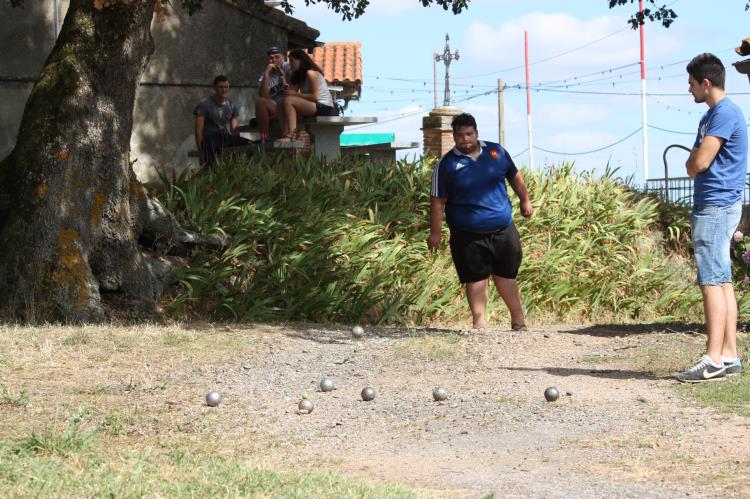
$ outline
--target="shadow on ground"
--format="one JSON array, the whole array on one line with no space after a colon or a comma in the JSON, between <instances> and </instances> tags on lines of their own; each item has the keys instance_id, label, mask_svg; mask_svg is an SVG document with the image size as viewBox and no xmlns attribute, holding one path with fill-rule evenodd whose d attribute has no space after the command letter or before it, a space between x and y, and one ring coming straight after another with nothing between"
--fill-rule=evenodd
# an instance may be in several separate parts
<instances>
[{"instance_id":1,"label":"shadow on ground","mask_svg":"<svg viewBox=\"0 0 750 499\"><path fill-rule=\"evenodd\" d=\"M703 324L691 323L652 323L648 324L599 324L583 327L571 327L569 330L564 328L559 331L563 333L586 335L601 337L624 337L634 335L639 335L653 333L663 333L668 334L672 333L698 335L705 335L705 327Z\"/></svg>"},{"instance_id":2,"label":"shadow on ground","mask_svg":"<svg viewBox=\"0 0 750 499\"><path fill-rule=\"evenodd\" d=\"M561 376L589 376L599 378L606 378L623 380L624 379L657 380L665 380L670 379L670 376L662 375L647 371L640 371L613 369L568 368L552 367L533 368L521 367L500 367L499 369L510 371L529 372L543 372L554 375Z\"/></svg>"}]
</instances>

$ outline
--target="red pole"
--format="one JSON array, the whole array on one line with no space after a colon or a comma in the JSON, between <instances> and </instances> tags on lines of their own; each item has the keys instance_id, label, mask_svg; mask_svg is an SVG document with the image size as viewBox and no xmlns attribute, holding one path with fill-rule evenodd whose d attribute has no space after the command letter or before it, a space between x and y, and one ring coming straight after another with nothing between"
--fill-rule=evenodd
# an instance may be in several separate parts
<instances>
[{"instance_id":1,"label":"red pole","mask_svg":"<svg viewBox=\"0 0 750 499\"><path fill-rule=\"evenodd\" d=\"M646 76L645 71L645 47L644 30L644 26L642 23L639 28L640 40L640 51L641 73L641 79L645 80ZM643 0L639 0L639 9L641 13L643 10Z\"/></svg>"},{"instance_id":2,"label":"red pole","mask_svg":"<svg viewBox=\"0 0 750 499\"><path fill-rule=\"evenodd\" d=\"M642 159L643 165L644 187L647 187L647 181L649 176L648 145L648 128L647 109L645 59L645 31L644 26L642 23L639 28L640 34L640 53L641 75L641 90L642 112ZM639 0L639 6L640 12L643 12L643 0ZM665 172L665 185L667 181Z\"/></svg>"},{"instance_id":3,"label":"red pole","mask_svg":"<svg viewBox=\"0 0 750 499\"><path fill-rule=\"evenodd\" d=\"M524 33L525 55L526 88L527 104L527 116L528 138L528 144L529 168L533 168L533 148L532 137L531 114L530 84L530 74L528 50L528 34L526 30Z\"/></svg>"}]
</instances>

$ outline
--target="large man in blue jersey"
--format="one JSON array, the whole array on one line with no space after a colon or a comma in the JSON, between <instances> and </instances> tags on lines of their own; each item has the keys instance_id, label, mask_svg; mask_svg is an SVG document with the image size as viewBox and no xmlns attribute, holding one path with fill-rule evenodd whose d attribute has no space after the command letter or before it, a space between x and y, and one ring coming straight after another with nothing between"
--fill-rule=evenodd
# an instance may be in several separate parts
<instances>
[{"instance_id":1,"label":"large man in blue jersey","mask_svg":"<svg viewBox=\"0 0 750 499\"><path fill-rule=\"evenodd\" d=\"M700 382L721 379L727 375L742 372L736 344L737 305L732 283L730 252L730 240L740 221L742 209L742 194L746 177L748 140L744 113L724 94L725 68L719 59L711 54L701 54L692 59L687 66L689 89L696 103L706 103L710 108L701 119L695 144L686 163L687 174L694 179L694 195L691 219L692 237L697 269L697 282L702 292L708 340L706 353L693 367L675 376L681 382Z\"/></svg>"},{"instance_id":2,"label":"large man in blue jersey","mask_svg":"<svg viewBox=\"0 0 750 499\"><path fill-rule=\"evenodd\" d=\"M520 294L516 279L522 257L520 239L512 219L512 207L507 193L506 180L519 198L521 214L529 218L533 211L523 178L506 150L498 144L479 140L476 122L473 116L464 113L455 117L452 122L455 147L444 156L434 170L432 181L430 215L430 235L427 242L429 249L437 250L441 242L442 221L444 212L450 231L450 247L453 260L460 282L466 284L466 292L473 319L473 327L480 330L486 327L485 310L488 299L488 281L491 277L510 312L512 329L526 330Z\"/></svg>"}]
</instances>

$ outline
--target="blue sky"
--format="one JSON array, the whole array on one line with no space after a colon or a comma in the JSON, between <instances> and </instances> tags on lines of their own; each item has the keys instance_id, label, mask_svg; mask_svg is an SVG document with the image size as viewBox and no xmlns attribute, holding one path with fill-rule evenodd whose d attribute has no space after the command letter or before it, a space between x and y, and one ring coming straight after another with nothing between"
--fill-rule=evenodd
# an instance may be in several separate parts
<instances>
[{"instance_id":1,"label":"blue sky","mask_svg":"<svg viewBox=\"0 0 750 499\"><path fill-rule=\"evenodd\" d=\"M642 132L626 137L641 127L639 36L626 22L638 3L609 10L607 0L546 1L542 0L471 0L469 9L458 17L437 7L424 8L417 0L373 0L364 17L347 23L323 6L306 7L298 0L294 16L321 31L321 41L361 41L363 57L363 89L361 101L351 103L347 114L379 117L380 124L359 129L363 132L395 132L397 141L421 141L421 118L433 108L433 53L443 51L445 33L450 35L451 50L458 50L461 57L450 66L454 105L477 117L480 138L498 141L497 80L501 77L509 87L505 93L506 147L519 165L528 164L526 102L524 86L524 31L528 31L532 98L533 161L536 168L574 160L577 169L602 171L607 164L639 185L643 182ZM690 0L666 1L680 16L669 30L651 22L645 26L646 51L649 178L663 177L662 153L667 145L676 143L691 146L699 118L707 109L704 104L695 104L687 90L686 62L698 53L713 52L727 65L727 93L750 116L750 82L730 65L740 59L733 50L750 32L750 16L741 0L722 0L709 4ZM669 151L670 176L683 176L686 153L677 149ZM438 64L439 100L442 104L444 64ZM601 148L605 150L587 154L575 154Z\"/></svg>"}]
</instances>

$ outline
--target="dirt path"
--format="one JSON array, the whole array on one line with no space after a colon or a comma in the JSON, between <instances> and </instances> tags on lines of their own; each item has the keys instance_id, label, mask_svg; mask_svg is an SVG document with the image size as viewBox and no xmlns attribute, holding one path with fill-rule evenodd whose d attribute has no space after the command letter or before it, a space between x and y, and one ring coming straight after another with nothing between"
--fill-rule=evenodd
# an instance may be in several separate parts
<instances>
[{"instance_id":1,"label":"dirt path","mask_svg":"<svg viewBox=\"0 0 750 499\"><path fill-rule=\"evenodd\" d=\"M500 330L462 336L448 330L369 330L366 338L353 341L348 330L299 327L238 331L254 343L246 358L217 372L214 368L195 368L171 373L172 382L185 387L182 400L168 402L185 409L185 421L198 420L212 410L223 433L230 439L254 438L256 454L278 464L321 466L374 479L401 482L455 496L612 497L750 497L750 420L696 407L667 377L654 374L646 367L663 358L664 369L676 369L699 350L705 338L689 331L678 332L661 327L539 328L523 333ZM214 409L186 403L204 393L212 385L225 395L221 407ZM297 414L297 403L305 392L316 407L311 414ZM542 395L547 386L556 386L563 395L557 402L547 403ZM444 386L451 396L441 404L432 400L432 388ZM333 378L337 389L329 393L319 392L318 385L323 376ZM373 402L360 401L360 390L371 385L378 394Z\"/></svg>"}]
</instances>

